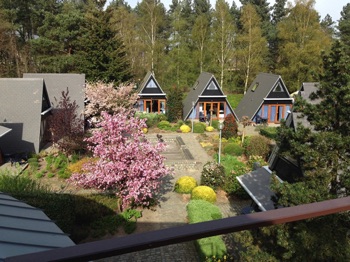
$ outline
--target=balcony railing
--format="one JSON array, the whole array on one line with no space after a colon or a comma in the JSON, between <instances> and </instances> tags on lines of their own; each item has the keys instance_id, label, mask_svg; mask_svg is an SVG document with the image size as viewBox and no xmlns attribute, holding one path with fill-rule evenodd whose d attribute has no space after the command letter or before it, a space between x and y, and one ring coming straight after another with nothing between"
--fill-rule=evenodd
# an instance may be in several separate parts
<instances>
[{"instance_id":1,"label":"balcony railing","mask_svg":"<svg viewBox=\"0 0 350 262\"><path fill-rule=\"evenodd\" d=\"M89 261L149 249L193 240L201 238L224 234L261 227L297 221L350 210L350 197L346 197L337 199L274 210L238 216L194 224L131 235L124 237L110 239L87 243L69 247L62 248L12 257L5 259L6 262L33 261L39 262L44 261Z\"/></svg>"}]
</instances>

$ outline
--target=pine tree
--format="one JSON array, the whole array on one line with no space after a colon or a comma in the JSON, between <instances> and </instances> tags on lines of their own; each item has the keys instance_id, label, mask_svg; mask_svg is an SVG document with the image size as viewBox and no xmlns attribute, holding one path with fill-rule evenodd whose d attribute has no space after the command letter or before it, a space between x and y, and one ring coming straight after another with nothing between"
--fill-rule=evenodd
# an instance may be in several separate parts
<instances>
[{"instance_id":1,"label":"pine tree","mask_svg":"<svg viewBox=\"0 0 350 262\"><path fill-rule=\"evenodd\" d=\"M109 16L93 6L90 6L85 16L84 26L82 29L82 36L78 39L79 41L77 51L75 55L75 62L80 72L84 72L88 81L99 81L120 83L129 81L131 78L130 68L124 47L119 37L116 36L110 27L109 20Z\"/></svg>"}]
</instances>

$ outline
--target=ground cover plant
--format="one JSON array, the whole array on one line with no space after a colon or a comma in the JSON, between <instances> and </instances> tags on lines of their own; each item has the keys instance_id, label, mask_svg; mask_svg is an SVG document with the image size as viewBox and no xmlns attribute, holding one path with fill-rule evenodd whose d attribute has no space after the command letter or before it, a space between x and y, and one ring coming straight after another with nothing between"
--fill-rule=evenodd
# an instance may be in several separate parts
<instances>
[{"instance_id":1,"label":"ground cover plant","mask_svg":"<svg viewBox=\"0 0 350 262\"><path fill-rule=\"evenodd\" d=\"M202 261L225 261L227 253L226 245L221 236L214 236L212 237L204 238L196 240L196 245L200 255ZM197 223L202 222L209 221L223 218L220 209L215 205L204 200L191 200L187 205L187 211L188 215L189 223Z\"/></svg>"}]
</instances>

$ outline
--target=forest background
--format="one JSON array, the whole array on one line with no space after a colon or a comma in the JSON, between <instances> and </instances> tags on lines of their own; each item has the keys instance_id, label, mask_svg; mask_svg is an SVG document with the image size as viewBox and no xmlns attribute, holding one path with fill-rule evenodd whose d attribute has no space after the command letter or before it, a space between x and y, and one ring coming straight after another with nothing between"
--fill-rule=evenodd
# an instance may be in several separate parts
<instances>
[{"instance_id":1,"label":"forest background","mask_svg":"<svg viewBox=\"0 0 350 262\"><path fill-rule=\"evenodd\" d=\"M168 9L158 0L142 0L133 8L123 0L109 1L108 6L105 0L31 0L27 1L15 0L0 0L0 77L21 77L24 72L57 73L85 73L88 81L123 82L140 82L148 71L153 71L165 92L173 86L188 91L202 71L213 73L226 93L244 93L258 72L267 72L280 74L291 92L297 91L303 82L317 82L323 70L322 63L322 54L328 54L333 41L338 38L338 28L346 27L349 22L350 4L344 5L338 25L328 15L321 20L319 13L315 9L315 0L296 0L293 4L283 0L276 0L274 5L270 6L266 0L240 0L241 5L239 9L233 0L231 5L223 0L218 0L213 7L209 0L173 0Z\"/></svg>"}]
</instances>

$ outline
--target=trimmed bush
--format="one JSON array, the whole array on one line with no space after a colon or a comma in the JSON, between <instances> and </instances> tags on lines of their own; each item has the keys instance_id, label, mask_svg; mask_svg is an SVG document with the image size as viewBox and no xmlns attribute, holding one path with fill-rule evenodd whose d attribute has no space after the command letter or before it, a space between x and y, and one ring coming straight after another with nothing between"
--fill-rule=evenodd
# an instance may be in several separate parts
<instances>
[{"instance_id":1,"label":"trimmed bush","mask_svg":"<svg viewBox=\"0 0 350 262\"><path fill-rule=\"evenodd\" d=\"M244 144L245 154L249 157L256 156L260 156L264 159L267 159L267 157L270 151L270 140L263 136L260 135L256 136L252 136L248 138L250 139L246 139Z\"/></svg>"},{"instance_id":2,"label":"trimmed bush","mask_svg":"<svg viewBox=\"0 0 350 262\"><path fill-rule=\"evenodd\" d=\"M222 132L222 137L228 139L232 137L236 137L237 135L238 129L238 125L236 121L234 116L232 114L228 114L225 118L223 123L224 125Z\"/></svg>"},{"instance_id":3,"label":"trimmed bush","mask_svg":"<svg viewBox=\"0 0 350 262\"><path fill-rule=\"evenodd\" d=\"M196 122L198 123L194 123L193 132L194 133L204 133L206 128L206 125L204 123Z\"/></svg>"},{"instance_id":4,"label":"trimmed bush","mask_svg":"<svg viewBox=\"0 0 350 262\"><path fill-rule=\"evenodd\" d=\"M208 126L204 129L209 132L213 132L214 131L214 127L212 126Z\"/></svg>"},{"instance_id":5,"label":"trimmed bush","mask_svg":"<svg viewBox=\"0 0 350 262\"><path fill-rule=\"evenodd\" d=\"M216 162L207 162L203 167L203 169L201 175L201 185L205 185L213 188L214 189L223 188L223 187L225 183L225 169L223 165L220 165Z\"/></svg>"},{"instance_id":6,"label":"trimmed bush","mask_svg":"<svg viewBox=\"0 0 350 262\"><path fill-rule=\"evenodd\" d=\"M213 189L207 186L198 186L194 188L191 193L191 199L195 200L202 199L200 200L205 200L211 203L215 203L216 201L216 194Z\"/></svg>"},{"instance_id":7,"label":"trimmed bush","mask_svg":"<svg viewBox=\"0 0 350 262\"><path fill-rule=\"evenodd\" d=\"M184 176L182 177L181 177L176 181L174 191L178 193L182 193L186 194L191 193L191 192L197 185L197 181L192 177L188 176Z\"/></svg>"},{"instance_id":8,"label":"trimmed bush","mask_svg":"<svg viewBox=\"0 0 350 262\"><path fill-rule=\"evenodd\" d=\"M223 151L224 154L227 154L235 156L240 156L244 153L244 149L239 144L233 143L229 143L224 146Z\"/></svg>"},{"instance_id":9,"label":"trimmed bush","mask_svg":"<svg viewBox=\"0 0 350 262\"><path fill-rule=\"evenodd\" d=\"M148 133L148 128L143 128L142 131L145 135L146 134Z\"/></svg>"},{"instance_id":10,"label":"trimmed bush","mask_svg":"<svg viewBox=\"0 0 350 262\"><path fill-rule=\"evenodd\" d=\"M275 140L277 136L277 127L261 127L259 131L259 134L268 138L271 139Z\"/></svg>"},{"instance_id":11,"label":"trimmed bush","mask_svg":"<svg viewBox=\"0 0 350 262\"><path fill-rule=\"evenodd\" d=\"M170 125L169 121L163 120L164 121L160 121L157 125L158 128L161 129L170 129L171 127L171 123Z\"/></svg>"},{"instance_id":12,"label":"trimmed bush","mask_svg":"<svg viewBox=\"0 0 350 262\"><path fill-rule=\"evenodd\" d=\"M190 224L191 223L196 223L218 219L222 219L222 215L218 207L204 200L191 200L187 206L187 211ZM221 236L212 236L214 237L203 238L196 241L196 246L199 252L202 261L212 261L211 259L215 256L215 261L219 261L224 258L227 253L226 246Z\"/></svg>"},{"instance_id":13,"label":"trimmed bush","mask_svg":"<svg viewBox=\"0 0 350 262\"><path fill-rule=\"evenodd\" d=\"M187 124L186 126L185 124L181 126L180 129L182 133L187 133L191 131L191 129Z\"/></svg>"}]
</instances>

